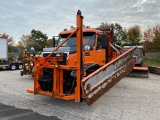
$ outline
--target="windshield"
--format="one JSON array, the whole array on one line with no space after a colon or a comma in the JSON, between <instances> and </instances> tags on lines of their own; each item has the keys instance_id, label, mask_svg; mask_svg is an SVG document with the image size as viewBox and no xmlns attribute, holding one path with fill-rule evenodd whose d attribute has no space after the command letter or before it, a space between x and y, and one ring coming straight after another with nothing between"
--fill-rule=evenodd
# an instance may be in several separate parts
<instances>
[{"instance_id":1,"label":"windshield","mask_svg":"<svg viewBox=\"0 0 160 120\"><path fill-rule=\"evenodd\" d=\"M84 32L83 35L83 45L90 45L88 46L93 47L95 43L95 39L96 35L94 32ZM65 47L69 47L76 46L76 35L75 33L72 37L67 40L67 42L66 42L61 46ZM65 35L60 35L60 37L58 41L58 45L59 45L70 35L68 34L63 34Z\"/></svg>"},{"instance_id":2,"label":"windshield","mask_svg":"<svg viewBox=\"0 0 160 120\"><path fill-rule=\"evenodd\" d=\"M140 54L139 50L135 50L133 53L133 56L138 56Z\"/></svg>"}]
</instances>

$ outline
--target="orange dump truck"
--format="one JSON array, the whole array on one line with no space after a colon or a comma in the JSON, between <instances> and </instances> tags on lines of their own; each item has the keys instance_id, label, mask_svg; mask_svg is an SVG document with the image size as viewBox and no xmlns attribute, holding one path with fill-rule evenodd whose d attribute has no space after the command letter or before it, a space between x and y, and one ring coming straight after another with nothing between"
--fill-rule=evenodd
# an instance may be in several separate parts
<instances>
[{"instance_id":1,"label":"orange dump truck","mask_svg":"<svg viewBox=\"0 0 160 120\"><path fill-rule=\"evenodd\" d=\"M78 10L76 18L77 22L75 29L71 30L66 30L59 33L58 43L55 47L49 48L44 48L41 57L34 57L34 88L27 89L27 92L37 94L48 96L59 99L68 100L73 100L76 102L81 102L84 98L88 105L90 105L93 103L117 83L124 77L131 72L135 65L132 58L132 52L137 48L135 47L120 55L119 53L113 52L115 51L111 45L108 45L113 43L113 24L109 27L105 28L83 28L83 17L80 10Z\"/></svg>"}]
</instances>

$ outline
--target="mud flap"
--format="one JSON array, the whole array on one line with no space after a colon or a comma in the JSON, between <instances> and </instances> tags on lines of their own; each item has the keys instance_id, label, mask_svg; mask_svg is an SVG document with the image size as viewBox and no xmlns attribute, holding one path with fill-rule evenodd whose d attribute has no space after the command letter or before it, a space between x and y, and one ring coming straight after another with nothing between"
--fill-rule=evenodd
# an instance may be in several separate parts
<instances>
[{"instance_id":1,"label":"mud flap","mask_svg":"<svg viewBox=\"0 0 160 120\"><path fill-rule=\"evenodd\" d=\"M93 103L105 93L109 90L124 77L131 72L135 65L132 58L132 52L137 48L135 47L122 54L115 59L111 61L94 72L92 73L88 76L82 79L81 83L83 96L84 96L88 105L90 105Z\"/></svg>"}]
</instances>

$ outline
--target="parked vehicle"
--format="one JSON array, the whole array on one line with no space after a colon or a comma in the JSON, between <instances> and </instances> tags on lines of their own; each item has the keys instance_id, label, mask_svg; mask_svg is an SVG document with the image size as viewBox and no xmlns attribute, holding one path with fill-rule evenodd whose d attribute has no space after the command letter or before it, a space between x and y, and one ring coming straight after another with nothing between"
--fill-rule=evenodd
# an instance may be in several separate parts
<instances>
[{"instance_id":1,"label":"parked vehicle","mask_svg":"<svg viewBox=\"0 0 160 120\"><path fill-rule=\"evenodd\" d=\"M135 77L149 77L149 74L148 67L144 67L143 64L143 60L145 55L144 46L138 46L136 50L132 53L132 57L134 58L135 63L135 67L134 68L128 76ZM122 54L123 53L134 47L135 46L123 46L122 50Z\"/></svg>"},{"instance_id":2,"label":"parked vehicle","mask_svg":"<svg viewBox=\"0 0 160 120\"><path fill-rule=\"evenodd\" d=\"M29 50L25 49L23 52L23 69L24 70L20 71L20 74L21 76L26 75L32 75L33 76L34 61L35 53L35 51L33 47Z\"/></svg>"},{"instance_id":3,"label":"parked vehicle","mask_svg":"<svg viewBox=\"0 0 160 120\"><path fill-rule=\"evenodd\" d=\"M1 35L0 36L0 68L5 69L12 69L10 70L22 69L23 67L21 59L20 61L19 58L19 54L13 53L13 54L12 58L9 58L8 55L8 39L7 41L8 35L3 34Z\"/></svg>"}]
</instances>

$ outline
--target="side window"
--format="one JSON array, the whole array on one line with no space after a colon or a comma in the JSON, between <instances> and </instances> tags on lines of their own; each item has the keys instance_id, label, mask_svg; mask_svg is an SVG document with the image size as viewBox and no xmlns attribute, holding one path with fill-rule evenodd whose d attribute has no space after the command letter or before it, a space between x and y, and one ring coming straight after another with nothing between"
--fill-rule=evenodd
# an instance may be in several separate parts
<instances>
[{"instance_id":1,"label":"side window","mask_svg":"<svg viewBox=\"0 0 160 120\"><path fill-rule=\"evenodd\" d=\"M99 35L97 41L97 48L98 50L102 49L102 35Z\"/></svg>"}]
</instances>

